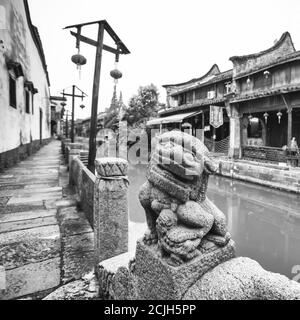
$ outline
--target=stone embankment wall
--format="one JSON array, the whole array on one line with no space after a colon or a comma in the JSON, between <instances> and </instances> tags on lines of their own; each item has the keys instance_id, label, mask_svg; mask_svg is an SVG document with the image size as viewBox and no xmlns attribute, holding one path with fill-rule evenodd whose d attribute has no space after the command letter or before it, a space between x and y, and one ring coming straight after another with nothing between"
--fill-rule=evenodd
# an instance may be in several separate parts
<instances>
[{"instance_id":1,"label":"stone embankment wall","mask_svg":"<svg viewBox=\"0 0 300 320\"><path fill-rule=\"evenodd\" d=\"M286 191L298 193L300 194L300 171L298 168L286 167L281 167L277 165L268 164L264 164L256 162L244 161L240 160L238 161L234 161L225 159L221 159L220 161L218 173L219 175L231 178L249 182Z\"/></svg>"}]
</instances>

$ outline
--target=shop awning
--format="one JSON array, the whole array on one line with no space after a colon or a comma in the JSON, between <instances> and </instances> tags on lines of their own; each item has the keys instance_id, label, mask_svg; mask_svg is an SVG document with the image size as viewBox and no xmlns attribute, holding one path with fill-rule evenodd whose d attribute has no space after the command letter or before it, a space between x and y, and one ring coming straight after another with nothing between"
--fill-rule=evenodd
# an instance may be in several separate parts
<instances>
[{"instance_id":1,"label":"shop awning","mask_svg":"<svg viewBox=\"0 0 300 320\"><path fill-rule=\"evenodd\" d=\"M202 113L202 111L196 111L198 112L193 112L178 114L166 117L153 119L147 122L147 126L160 125L160 124L177 123L182 123L183 121L184 120L195 116Z\"/></svg>"}]
</instances>

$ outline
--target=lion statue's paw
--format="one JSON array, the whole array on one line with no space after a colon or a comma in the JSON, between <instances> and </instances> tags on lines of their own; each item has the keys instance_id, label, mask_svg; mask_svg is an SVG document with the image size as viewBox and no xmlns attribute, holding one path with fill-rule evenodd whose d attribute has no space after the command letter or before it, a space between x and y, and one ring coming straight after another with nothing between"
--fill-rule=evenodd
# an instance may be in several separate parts
<instances>
[{"instance_id":1,"label":"lion statue's paw","mask_svg":"<svg viewBox=\"0 0 300 320\"><path fill-rule=\"evenodd\" d=\"M147 231L144 236L143 240L144 244L148 245L152 245L157 244L158 240L158 236L156 232Z\"/></svg>"}]
</instances>

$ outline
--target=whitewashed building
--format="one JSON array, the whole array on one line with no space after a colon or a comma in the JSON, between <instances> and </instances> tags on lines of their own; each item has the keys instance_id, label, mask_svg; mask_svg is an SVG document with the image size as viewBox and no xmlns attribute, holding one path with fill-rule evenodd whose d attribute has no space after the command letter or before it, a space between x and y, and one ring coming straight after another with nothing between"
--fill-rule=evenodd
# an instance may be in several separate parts
<instances>
[{"instance_id":1,"label":"whitewashed building","mask_svg":"<svg viewBox=\"0 0 300 320\"><path fill-rule=\"evenodd\" d=\"M42 144L46 143L51 136L51 118L49 80L45 58L41 41L37 28L32 24L27 0L0 0L0 170L14 164L19 160L24 158L40 147Z\"/></svg>"}]
</instances>

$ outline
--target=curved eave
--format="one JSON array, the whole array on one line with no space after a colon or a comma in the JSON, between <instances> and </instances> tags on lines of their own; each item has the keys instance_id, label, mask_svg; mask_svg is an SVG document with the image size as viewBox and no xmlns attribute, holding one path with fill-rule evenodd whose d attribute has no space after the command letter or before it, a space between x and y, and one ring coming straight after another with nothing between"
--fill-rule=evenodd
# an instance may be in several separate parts
<instances>
[{"instance_id":1,"label":"curved eave","mask_svg":"<svg viewBox=\"0 0 300 320\"><path fill-rule=\"evenodd\" d=\"M229 59L229 60L233 62L237 61L237 62L246 60L250 59L254 59L262 56L275 51L283 45L285 41L290 40L292 45L293 50L296 51L290 34L289 32L285 32L281 37L273 46L266 50L256 53L247 55L239 56L234 56Z\"/></svg>"},{"instance_id":2,"label":"curved eave","mask_svg":"<svg viewBox=\"0 0 300 320\"><path fill-rule=\"evenodd\" d=\"M173 87L182 86L190 84L194 82L200 81L211 75L216 75L220 73L221 73L219 68L217 64L214 64L210 69L205 75L200 77L201 78L195 78L186 82L177 84L170 84L164 85L161 87L168 89L166 88ZM216 72L213 71L215 70Z\"/></svg>"}]
</instances>

